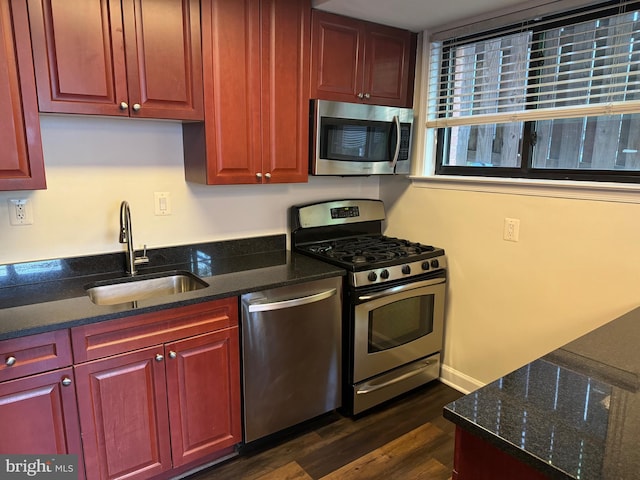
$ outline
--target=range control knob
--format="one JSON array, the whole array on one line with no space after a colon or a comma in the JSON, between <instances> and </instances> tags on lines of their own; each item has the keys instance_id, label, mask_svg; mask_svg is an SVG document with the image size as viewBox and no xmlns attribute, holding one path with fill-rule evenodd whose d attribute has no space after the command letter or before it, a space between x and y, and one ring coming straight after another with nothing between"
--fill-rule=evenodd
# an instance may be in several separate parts
<instances>
[{"instance_id":1,"label":"range control knob","mask_svg":"<svg viewBox=\"0 0 640 480\"><path fill-rule=\"evenodd\" d=\"M388 279L390 275L389 271L387 269L383 269L380 274L380 277L383 279Z\"/></svg>"},{"instance_id":2,"label":"range control knob","mask_svg":"<svg viewBox=\"0 0 640 480\"><path fill-rule=\"evenodd\" d=\"M426 270L425 271L430 269L430 263L427 261L426 261L421 264L421 266L422 270Z\"/></svg>"},{"instance_id":3,"label":"range control knob","mask_svg":"<svg viewBox=\"0 0 640 480\"><path fill-rule=\"evenodd\" d=\"M411 267L408 265L403 265L401 270L403 274L410 274L411 272Z\"/></svg>"},{"instance_id":4,"label":"range control knob","mask_svg":"<svg viewBox=\"0 0 640 480\"><path fill-rule=\"evenodd\" d=\"M438 268L439 266L439 261L436 259L435 259L431 261L431 267L434 268Z\"/></svg>"},{"instance_id":5,"label":"range control knob","mask_svg":"<svg viewBox=\"0 0 640 480\"><path fill-rule=\"evenodd\" d=\"M377 274L373 271L368 274L368 280L373 282L377 280Z\"/></svg>"}]
</instances>

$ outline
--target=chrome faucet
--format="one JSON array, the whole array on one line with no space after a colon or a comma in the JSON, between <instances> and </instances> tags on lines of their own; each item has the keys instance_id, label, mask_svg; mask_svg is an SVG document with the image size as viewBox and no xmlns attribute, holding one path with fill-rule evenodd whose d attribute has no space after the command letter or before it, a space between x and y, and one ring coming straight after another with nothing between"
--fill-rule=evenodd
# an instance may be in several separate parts
<instances>
[{"instance_id":1,"label":"chrome faucet","mask_svg":"<svg viewBox=\"0 0 640 480\"><path fill-rule=\"evenodd\" d=\"M133 242L133 238L131 222L131 215L129 205L127 201L122 201L120 209L120 232L119 243L127 243L127 256L125 268L126 273L131 276L136 275L137 271L135 267L136 265L148 263L149 259L146 255L146 244L144 247L143 255L139 257L136 257Z\"/></svg>"}]
</instances>

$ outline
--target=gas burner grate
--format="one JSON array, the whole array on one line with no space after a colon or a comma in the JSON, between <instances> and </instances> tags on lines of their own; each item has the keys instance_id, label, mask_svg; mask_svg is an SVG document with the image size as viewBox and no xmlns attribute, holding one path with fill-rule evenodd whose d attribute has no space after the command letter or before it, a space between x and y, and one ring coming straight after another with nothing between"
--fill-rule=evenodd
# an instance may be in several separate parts
<instances>
[{"instance_id":1,"label":"gas burner grate","mask_svg":"<svg viewBox=\"0 0 640 480\"><path fill-rule=\"evenodd\" d=\"M435 250L435 247L393 237L389 237L382 235L365 235L324 241L305 246L304 250L324 258L338 261L342 263L352 265L374 264L396 260L403 262Z\"/></svg>"}]
</instances>

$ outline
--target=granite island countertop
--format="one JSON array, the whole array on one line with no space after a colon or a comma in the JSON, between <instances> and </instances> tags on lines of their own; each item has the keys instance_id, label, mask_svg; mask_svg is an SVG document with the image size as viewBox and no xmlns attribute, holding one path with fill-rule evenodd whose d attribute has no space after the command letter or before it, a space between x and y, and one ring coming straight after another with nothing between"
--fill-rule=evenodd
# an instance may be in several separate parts
<instances>
[{"instance_id":1,"label":"granite island countertop","mask_svg":"<svg viewBox=\"0 0 640 480\"><path fill-rule=\"evenodd\" d=\"M209 285L198 290L114 305L96 305L87 296L85 288L96 282L125 278L124 268L125 252L111 254L0 265L0 340L28 335L133 315L188 305L270 288L274 288L319 279L345 275L345 270L300 254L286 250L286 236L285 234L154 249L149 250L150 263L139 270L139 276L169 271L185 271L195 274Z\"/></svg>"},{"instance_id":2,"label":"granite island countertop","mask_svg":"<svg viewBox=\"0 0 640 480\"><path fill-rule=\"evenodd\" d=\"M459 427L543 473L550 478L580 480L625 480L640 479L640 450L637 443L640 438L640 311L639 307L525 366L445 406L444 416Z\"/></svg>"}]
</instances>

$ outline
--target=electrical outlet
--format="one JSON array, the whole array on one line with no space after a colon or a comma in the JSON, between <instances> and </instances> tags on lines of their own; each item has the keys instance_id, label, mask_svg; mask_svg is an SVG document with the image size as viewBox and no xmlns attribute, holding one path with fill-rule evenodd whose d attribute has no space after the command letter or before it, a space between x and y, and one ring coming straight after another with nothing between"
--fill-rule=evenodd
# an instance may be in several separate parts
<instances>
[{"instance_id":1,"label":"electrical outlet","mask_svg":"<svg viewBox=\"0 0 640 480\"><path fill-rule=\"evenodd\" d=\"M520 219L506 218L504 220L504 224L503 239L507 241L518 242L519 240L519 235Z\"/></svg>"},{"instance_id":2,"label":"electrical outlet","mask_svg":"<svg viewBox=\"0 0 640 480\"><path fill-rule=\"evenodd\" d=\"M33 215L31 205L31 201L28 199L8 199L10 224L15 226L22 225L29 225L33 224Z\"/></svg>"}]
</instances>

